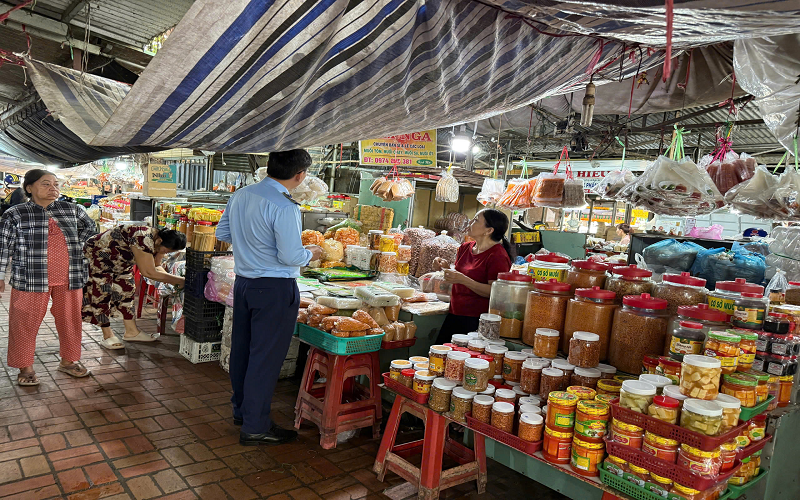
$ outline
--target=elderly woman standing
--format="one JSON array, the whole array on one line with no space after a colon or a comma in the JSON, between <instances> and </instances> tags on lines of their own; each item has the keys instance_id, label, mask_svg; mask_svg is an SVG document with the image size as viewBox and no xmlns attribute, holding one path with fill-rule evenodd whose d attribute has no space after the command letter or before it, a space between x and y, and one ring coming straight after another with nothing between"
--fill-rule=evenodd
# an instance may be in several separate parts
<instances>
[{"instance_id":1,"label":"elderly woman standing","mask_svg":"<svg viewBox=\"0 0 800 500\"><path fill-rule=\"evenodd\" d=\"M22 386L37 386L39 381L33 369L36 337L47 310L48 302L52 296L52 310L59 338L61 361L57 369L74 377L84 377L90 374L80 363L82 331L81 315L82 291L87 275L83 254L84 243L96 232L96 225L83 208L75 204L56 200L60 197L59 184L55 175L45 169L29 170L24 177L23 190L29 201L12 207L4 213L0 222L0 293L5 292L5 273L10 259L12 268L10 285L8 365L19 369L18 384Z\"/></svg>"},{"instance_id":2,"label":"elderly woman standing","mask_svg":"<svg viewBox=\"0 0 800 500\"><path fill-rule=\"evenodd\" d=\"M104 338L101 345L108 349L120 349L125 346L110 328L110 317L118 312L122 316L125 327L124 340L149 342L157 339L157 335L140 332L136 326L134 312L134 298L136 287L133 272L135 264L143 277L180 286L184 286L184 278L167 273L161 267L161 260L166 254L184 249L186 245L186 235L173 230L159 229L146 226L129 225L116 227L92 237L86 244L84 254L89 264L89 280L84 290L82 314L83 320L101 326Z\"/></svg>"}]
</instances>

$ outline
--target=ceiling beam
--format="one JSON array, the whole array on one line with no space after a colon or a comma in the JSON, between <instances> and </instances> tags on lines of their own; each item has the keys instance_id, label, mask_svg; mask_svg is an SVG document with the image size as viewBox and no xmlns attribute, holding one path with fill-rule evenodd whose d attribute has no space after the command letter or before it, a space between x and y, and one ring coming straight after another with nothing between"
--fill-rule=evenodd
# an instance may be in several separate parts
<instances>
[{"instance_id":1,"label":"ceiling beam","mask_svg":"<svg viewBox=\"0 0 800 500\"><path fill-rule=\"evenodd\" d=\"M62 13L61 18L61 22L68 24L81 10L83 10L88 0L72 0L72 2L66 7Z\"/></svg>"},{"instance_id":2,"label":"ceiling beam","mask_svg":"<svg viewBox=\"0 0 800 500\"><path fill-rule=\"evenodd\" d=\"M5 25L18 31L22 31L22 25L25 25L26 31L33 36L42 38L61 43L67 43L68 25L58 21L27 11L18 10L11 13ZM82 40L72 39L71 44L72 46L96 55L101 53L101 47L93 44L85 44Z\"/></svg>"},{"instance_id":3,"label":"ceiling beam","mask_svg":"<svg viewBox=\"0 0 800 500\"><path fill-rule=\"evenodd\" d=\"M16 100L11 98L0 95L0 103L4 103L14 105L18 105L20 102Z\"/></svg>"}]
</instances>

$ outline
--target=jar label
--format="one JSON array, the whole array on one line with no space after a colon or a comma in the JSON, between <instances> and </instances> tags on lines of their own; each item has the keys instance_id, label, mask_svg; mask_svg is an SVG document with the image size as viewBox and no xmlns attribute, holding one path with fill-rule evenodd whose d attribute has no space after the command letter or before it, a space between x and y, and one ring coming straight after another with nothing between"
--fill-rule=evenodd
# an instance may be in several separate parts
<instances>
[{"instance_id":1,"label":"jar label","mask_svg":"<svg viewBox=\"0 0 800 500\"><path fill-rule=\"evenodd\" d=\"M744 353L739 356L738 360L738 364L751 364L754 362L755 358L755 354L751 353Z\"/></svg>"},{"instance_id":2,"label":"jar label","mask_svg":"<svg viewBox=\"0 0 800 500\"><path fill-rule=\"evenodd\" d=\"M587 457L583 457L579 456L574 446L572 449L571 464L577 468L585 471L589 471L592 465L591 460Z\"/></svg>"},{"instance_id":3,"label":"jar label","mask_svg":"<svg viewBox=\"0 0 800 500\"><path fill-rule=\"evenodd\" d=\"M780 343L776 342L775 342L771 344L771 350L773 354L784 355L786 355L787 351L787 344Z\"/></svg>"},{"instance_id":4,"label":"jar label","mask_svg":"<svg viewBox=\"0 0 800 500\"><path fill-rule=\"evenodd\" d=\"M391 379L396 381L399 380L400 374L400 372L398 371L390 371L390 377Z\"/></svg>"},{"instance_id":5,"label":"jar label","mask_svg":"<svg viewBox=\"0 0 800 500\"><path fill-rule=\"evenodd\" d=\"M759 338L756 342L756 350L759 351L766 351L766 350L768 343L768 339L763 339Z\"/></svg>"},{"instance_id":6,"label":"jar label","mask_svg":"<svg viewBox=\"0 0 800 500\"><path fill-rule=\"evenodd\" d=\"M691 354L695 355L701 353L703 346L703 342L686 338L672 336L669 350L670 354L677 355L675 354L684 355Z\"/></svg>"},{"instance_id":7,"label":"jar label","mask_svg":"<svg viewBox=\"0 0 800 500\"><path fill-rule=\"evenodd\" d=\"M743 323L749 326L760 327L763 323L766 308L758 308L742 306L735 306L733 316L739 323Z\"/></svg>"},{"instance_id":8,"label":"jar label","mask_svg":"<svg viewBox=\"0 0 800 500\"><path fill-rule=\"evenodd\" d=\"M739 486L743 485L745 482L745 478L742 476L732 476L729 480L729 484L733 484Z\"/></svg>"},{"instance_id":9,"label":"jar label","mask_svg":"<svg viewBox=\"0 0 800 500\"><path fill-rule=\"evenodd\" d=\"M721 298L713 297L709 295L708 300L709 308L721 311L731 316L734 312L734 300Z\"/></svg>"},{"instance_id":10,"label":"jar label","mask_svg":"<svg viewBox=\"0 0 800 500\"><path fill-rule=\"evenodd\" d=\"M503 367L503 374L506 375L510 375L512 371L512 366L511 368L510 364L504 362Z\"/></svg>"},{"instance_id":11,"label":"jar label","mask_svg":"<svg viewBox=\"0 0 800 500\"><path fill-rule=\"evenodd\" d=\"M738 356L722 356L718 354L716 350L710 349L705 349L704 355L709 357L713 357L719 360L722 368L734 368L737 366Z\"/></svg>"},{"instance_id":12,"label":"jar label","mask_svg":"<svg viewBox=\"0 0 800 500\"><path fill-rule=\"evenodd\" d=\"M624 477L624 471L616 465L610 462L606 461L605 464L605 468L607 472L614 474L620 477Z\"/></svg>"},{"instance_id":13,"label":"jar label","mask_svg":"<svg viewBox=\"0 0 800 500\"><path fill-rule=\"evenodd\" d=\"M431 356L429 359L429 371L437 373L442 373L444 370L444 359L439 357Z\"/></svg>"},{"instance_id":14,"label":"jar label","mask_svg":"<svg viewBox=\"0 0 800 500\"><path fill-rule=\"evenodd\" d=\"M645 484L645 480L631 473L628 473L625 477L627 480L643 488L644 488Z\"/></svg>"},{"instance_id":15,"label":"jar label","mask_svg":"<svg viewBox=\"0 0 800 500\"><path fill-rule=\"evenodd\" d=\"M759 358L756 358L753 363L752 368L753 369L759 371L764 371L764 360Z\"/></svg>"},{"instance_id":16,"label":"jar label","mask_svg":"<svg viewBox=\"0 0 800 500\"><path fill-rule=\"evenodd\" d=\"M574 427L575 421L575 414L571 413L566 415L564 414L555 414L554 424L559 427L571 429Z\"/></svg>"},{"instance_id":17,"label":"jar label","mask_svg":"<svg viewBox=\"0 0 800 500\"><path fill-rule=\"evenodd\" d=\"M453 401L451 401L450 406L450 410L449 410L452 414L455 410L455 405Z\"/></svg>"},{"instance_id":18,"label":"jar label","mask_svg":"<svg viewBox=\"0 0 800 500\"><path fill-rule=\"evenodd\" d=\"M464 386L472 386L476 385L478 380L477 376L471 373L467 374L465 374L464 379Z\"/></svg>"},{"instance_id":19,"label":"jar label","mask_svg":"<svg viewBox=\"0 0 800 500\"><path fill-rule=\"evenodd\" d=\"M769 362L767 366L767 373L778 376L782 376L783 374L783 370L784 366L780 363ZM755 368L755 363L754 366Z\"/></svg>"},{"instance_id":20,"label":"jar label","mask_svg":"<svg viewBox=\"0 0 800 500\"><path fill-rule=\"evenodd\" d=\"M575 420L575 432L586 437L593 438L601 438L605 435L606 429L606 420Z\"/></svg>"},{"instance_id":21,"label":"jar label","mask_svg":"<svg viewBox=\"0 0 800 500\"><path fill-rule=\"evenodd\" d=\"M658 458L673 462L677 454L677 449L673 450L667 450L655 447L647 441L645 440L642 445L642 451Z\"/></svg>"},{"instance_id":22,"label":"jar label","mask_svg":"<svg viewBox=\"0 0 800 500\"><path fill-rule=\"evenodd\" d=\"M762 440L765 436L765 429L760 427L755 427L757 428L750 429L749 433L751 441L757 441Z\"/></svg>"},{"instance_id":23,"label":"jar label","mask_svg":"<svg viewBox=\"0 0 800 500\"><path fill-rule=\"evenodd\" d=\"M678 465L689 468L692 471L698 473L702 475L709 475L712 471L712 464L708 461L698 461L687 458L685 454L680 454L678 460Z\"/></svg>"},{"instance_id":24,"label":"jar label","mask_svg":"<svg viewBox=\"0 0 800 500\"><path fill-rule=\"evenodd\" d=\"M668 492L664 490L661 486L650 483L647 483L647 489L653 493L654 494L660 496L664 498L667 498L668 494Z\"/></svg>"},{"instance_id":25,"label":"jar label","mask_svg":"<svg viewBox=\"0 0 800 500\"><path fill-rule=\"evenodd\" d=\"M536 277L536 281L548 281L551 279L555 279L560 282L564 282L568 269L555 269L549 268L531 267L532 272L528 273Z\"/></svg>"},{"instance_id":26,"label":"jar label","mask_svg":"<svg viewBox=\"0 0 800 500\"><path fill-rule=\"evenodd\" d=\"M415 392L422 394L429 394L431 386L431 382L425 382L417 380L414 380L413 387Z\"/></svg>"}]
</instances>

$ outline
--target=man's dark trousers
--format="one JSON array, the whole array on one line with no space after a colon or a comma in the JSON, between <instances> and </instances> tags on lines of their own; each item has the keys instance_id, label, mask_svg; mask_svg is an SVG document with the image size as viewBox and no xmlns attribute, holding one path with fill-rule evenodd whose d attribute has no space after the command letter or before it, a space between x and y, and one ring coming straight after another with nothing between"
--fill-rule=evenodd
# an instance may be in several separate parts
<instances>
[{"instance_id":1,"label":"man's dark trousers","mask_svg":"<svg viewBox=\"0 0 800 500\"><path fill-rule=\"evenodd\" d=\"M294 278L252 278L236 277L234 287L234 307L232 341L230 359L230 375L233 391L232 401L234 417L243 418L242 433L257 434L269 432L271 428L270 409L272 398L279 374L290 345L299 309L299 292Z\"/></svg>"}]
</instances>

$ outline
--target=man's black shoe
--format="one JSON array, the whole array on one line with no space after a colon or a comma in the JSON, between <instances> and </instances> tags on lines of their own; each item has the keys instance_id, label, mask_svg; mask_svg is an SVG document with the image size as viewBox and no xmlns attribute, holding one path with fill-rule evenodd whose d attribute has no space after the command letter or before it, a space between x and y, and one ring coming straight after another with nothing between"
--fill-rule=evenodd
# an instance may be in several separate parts
<instances>
[{"instance_id":1,"label":"man's black shoe","mask_svg":"<svg viewBox=\"0 0 800 500\"><path fill-rule=\"evenodd\" d=\"M253 446L261 444L269 445L274 444L280 444L291 441L297 437L297 432L292 430L287 430L273 424L271 431L266 433L258 434L248 434L240 431L240 444L244 446Z\"/></svg>"},{"instance_id":2,"label":"man's black shoe","mask_svg":"<svg viewBox=\"0 0 800 500\"><path fill-rule=\"evenodd\" d=\"M233 424L236 426L242 426L243 424L243 420L244 419L240 418L233 417Z\"/></svg>"}]
</instances>

